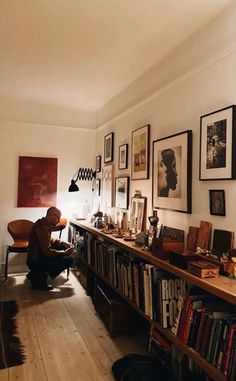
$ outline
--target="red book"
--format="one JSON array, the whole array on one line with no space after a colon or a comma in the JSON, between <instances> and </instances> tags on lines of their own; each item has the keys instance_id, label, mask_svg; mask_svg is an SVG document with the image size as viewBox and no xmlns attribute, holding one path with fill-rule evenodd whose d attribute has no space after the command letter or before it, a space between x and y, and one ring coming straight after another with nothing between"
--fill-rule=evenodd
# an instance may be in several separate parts
<instances>
[{"instance_id":1,"label":"red book","mask_svg":"<svg viewBox=\"0 0 236 381\"><path fill-rule=\"evenodd\" d=\"M151 337L152 337L158 342L162 345L161 346L168 350L170 352L172 351L172 347L171 343L167 341L167 339L160 334L153 326L151 332Z\"/></svg>"},{"instance_id":2,"label":"red book","mask_svg":"<svg viewBox=\"0 0 236 381\"><path fill-rule=\"evenodd\" d=\"M183 308L182 308L179 325L177 333L177 337L182 341L183 341L184 334L186 322L186 317L190 308L191 303L191 299L190 299L189 295L186 295L186 297Z\"/></svg>"},{"instance_id":3,"label":"red book","mask_svg":"<svg viewBox=\"0 0 236 381\"><path fill-rule=\"evenodd\" d=\"M226 352L227 353L226 358L224 370L224 374L227 378L228 374L230 361L232 349L233 338L236 331L236 324L232 324L230 328L228 342Z\"/></svg>"}]
</instances>

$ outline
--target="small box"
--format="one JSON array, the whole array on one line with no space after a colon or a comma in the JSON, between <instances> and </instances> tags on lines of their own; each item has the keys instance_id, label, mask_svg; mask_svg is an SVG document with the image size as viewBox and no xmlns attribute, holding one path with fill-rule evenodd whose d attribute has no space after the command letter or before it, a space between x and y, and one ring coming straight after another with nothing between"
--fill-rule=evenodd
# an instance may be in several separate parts
<instances>
[{"instance_id":1,"label":"small box","mask_svg":"<svg viewBox=\"0 0 236 381\"><path fill-rule=\"evenodd\" d=\"M191 273L203 279L206 278L215 278L219 276L219 267L215 266L215 265L205 261L197 261L195 262L191 262L187 264L187 270Z\"/></svg>"},{"instance_id":2,"label":"small box","mask_svg":"<svg viewBox=\"0 0 236 381\"><path fill-rule=\"evenodd\" d=\"M160 259L169 259L169 255L171 250L175 250L180 252L184 250L184 243L183 241L164 239L158 238L154 238L152 244L151 249L153 256L154 256Z\"/></svg>"},{"instance_id":3,"label":"small box","mask_svg":"<svg viewBox=\"0 0 236 381\"><path fill-rule=\"evenodd\" d=\"M183 269L187 269L187 264L192 261L197 261L200 259L198 254L195 253L190 251L179 252L177 251L170 251L169 259L171 264L175 266Z\"/></svg>"}]
</instances>

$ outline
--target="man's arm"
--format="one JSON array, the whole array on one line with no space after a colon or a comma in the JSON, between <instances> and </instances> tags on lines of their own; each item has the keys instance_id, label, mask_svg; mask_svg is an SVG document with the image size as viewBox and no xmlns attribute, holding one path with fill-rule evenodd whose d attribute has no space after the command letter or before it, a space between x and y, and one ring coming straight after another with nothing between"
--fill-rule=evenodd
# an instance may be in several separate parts
<instances>
[{"instance_id":1,"label":"man's arm","mask_svg":"<svg viewBox=\"0 0 236 381\"><path fill-rule=\"evenodd\" d=\"M64 245L58 248L53 248L49 229L45 226L41 226L36 229L36 233L39 245L43 256L48 257L54 257L59 256L70 255L73 251L73 247L71 246L65 248Z\"/></svg>"}]
</instances>

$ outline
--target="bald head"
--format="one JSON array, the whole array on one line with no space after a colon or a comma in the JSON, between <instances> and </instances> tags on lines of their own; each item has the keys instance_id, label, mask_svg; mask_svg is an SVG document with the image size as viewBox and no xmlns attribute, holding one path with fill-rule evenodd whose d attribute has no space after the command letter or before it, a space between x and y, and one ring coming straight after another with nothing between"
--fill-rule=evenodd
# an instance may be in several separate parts
<instances>
[{"instance_id":1,"label":"bald head","mask_svg":"<svg viewBox=\"0 0 236 381\"><path fill-rule=\"evenodd\" d=\"M46 214L46 218L48 222L51 226L56 226L59 221L60 221L61 215L61 211L55 207L53 206L48 209Z\"/></svg>"}]
</instances>

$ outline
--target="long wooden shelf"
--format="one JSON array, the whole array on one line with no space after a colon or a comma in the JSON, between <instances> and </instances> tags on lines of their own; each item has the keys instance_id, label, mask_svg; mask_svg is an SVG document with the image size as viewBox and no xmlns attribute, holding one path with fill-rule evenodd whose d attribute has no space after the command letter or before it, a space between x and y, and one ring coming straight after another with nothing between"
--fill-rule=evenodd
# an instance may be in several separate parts
<instances>
[{"instance_id":1,"label":"long wooden shelf","mask_svg":"<svg viewBox=\"0 0 236 381\"><path fill-rule=\"evenodd\" d=\"M133 242L124 241L123 239L113 237L112 235L103 233L100 229L95 228L90 224L84 221L71 220L70 222L72 226L78 227L83 229L91 233L96 236L101 238L108 242L115 244L132 253L142 258L148 262L173 274L179 277L184 278L199 287L219 297L232 304L236 305L236 281L226 278L228 277L221 276L214 278L202 279L183 270L171 264L170 264L168 260L162 260L157 258L152 255L151 251L145 251L135 246Z\"/></svg>"},{"instance_id":2,"label":"long wooden shelf","mask_svg":"<svg viewBox=\"0 0 236 381\"><path fill-rule=\"evenodd\" d=\"M98 272L90 265L86 261L83 257L79 257L90 269L90 270L106 283L118 294L140 314L148 321L154 325L160 332L174 344L185 354L193 360L197 364L207 373L215 380L220 381L226 381L226 377L214 367L210 363L200 356L200 354L190 347L181 342L174 334L172 334L170 330L162 327L158 322L152 320L138 307L105 277Z\"/></svg>"},{"instance_id":3,"label":"long wooden shelf","mask_svg":"<svg viewBox=\"0 0 236 381\"><path fill-rule=\"evenodd\" d=\"M146 260L150 263L158 267L162 268L171 273L182 278L184 278L203 289L233 304L236 304L236 284L231 283L226 277L220 276L218 278L208 279L201 279L185 271L170 264L169 261L159 259L154 257L151 252L143 251L133 245L135 244L114 237L110 235L105 234L84 221L80 222L75 220L71 220L70 224L75 227L85 230L100 238L104 239L104 241L115 244L136 255ZM197 364L212 378L217 381L226 381L226 377L215 367L202 357L192 348L182 343L169 329L163 328L157 321L151 321L149 317L117 288L110 281L95 270L92 266L88 264L84 258L81 258L94 273L103 280L127 302L141 314L144 318L153 323L156 328L185 354Z\"/></svg>"}]
</instances>

